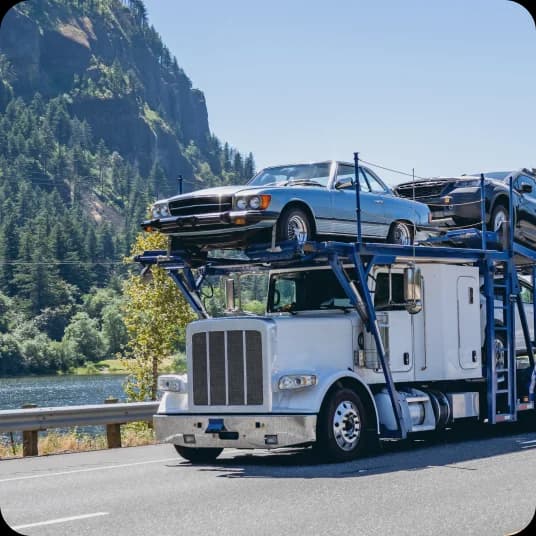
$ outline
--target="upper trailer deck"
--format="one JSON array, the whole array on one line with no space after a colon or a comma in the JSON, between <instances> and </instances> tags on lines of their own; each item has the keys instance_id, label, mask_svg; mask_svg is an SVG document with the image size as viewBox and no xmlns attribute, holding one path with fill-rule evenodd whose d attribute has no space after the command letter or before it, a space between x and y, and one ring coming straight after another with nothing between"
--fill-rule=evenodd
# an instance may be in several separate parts
<instances>
[{"instance_id":1,"label":"upper trailer deck","mask_svg":"<svg viewBox=\"0 0 536 536\"><path fill-rule=\"evenodd\" d=\"M418 245L406 246L378 243L351 243L331 241L323 242L303 242L291 241L278 244L275 248L267 244L258 245L242 250L234 256L215 249L204 256L194 255L186 250L168 251L163 250L147 251L135 257L135 261L143 265L157 265L167 269L200 268L207 274L220 274L232 272L269 270L277 268L303 267L323 265L329 265L331 257L336 256L342 260L355 261L357 255L366 263L373 259L375 264L388 264L413 261L454 263L505 262L513 256L514 264L523 270L536 264L536 251L516 243L513 244L512 253L504 246L500 233L487 231L485 238L486 249L482 248L483 233L475 228L462 231L449 231L442 237L432 239Z\"/></svg>"}]
</instances>

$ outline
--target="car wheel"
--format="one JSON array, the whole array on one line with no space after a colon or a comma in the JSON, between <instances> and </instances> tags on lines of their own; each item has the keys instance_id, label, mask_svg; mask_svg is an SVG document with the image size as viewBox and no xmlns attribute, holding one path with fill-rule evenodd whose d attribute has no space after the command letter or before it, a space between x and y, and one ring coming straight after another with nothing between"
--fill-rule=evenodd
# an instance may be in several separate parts
<instances>
[{"instance_id":1,"label":"car wheel","mask_svg":"<svg viewBox=\"0 0 536 536\"><path fill-rule=\"evenodd\" d=\"M364 452L366 445L367 416L360 398L352 389L344 388L332 393L324 403L318 418L317 429L317 441L314 446L316 453L321 460L327 462L344 462L354 459Z\"/></svg>"},{"instance_id":2,"label":"car wheel","mask_svg":"<svg viewBox=\"0 0 536 536\"><path fill-rule=\"evenodd\" d=\"M174 445L177 452L180 456L193 463L205 463L214 461L221 453L224 450L221 448L196 448L186 447L178 445Z\"/></svg>"},{"instance_id":3,"label":"car wheel","mask_svg":"<svg viewBox=\"0 0 536 536\"><path fill-rule=\"evenodd\" d=\"M302 209L297 207L291 207L283 211L278 221L278 237L280 241L297 240L298 236L298 233L303 233L306 241L313 239L312 226L310 219L306 212Z\"/></svg>"},{"instance_id":4,"label":"car wheel","mask_svg":"<svg viewBox=\"0 0 536 536\"><path fill-rule=\"evenodd\" d=\"M411 225L405 222L398 221L393 223L391 227L387 238L387 242L392 244L403 245L409 245L413 244L413 230Z\"/></svg>"},{"instance_id":5,"label":"car wheel","mask_svg":"<svg viewBox=\"0 0 536 536\"><path fill-rule=\"evenodd\" d=\"M504 222L509 221L509 213L508 208L501 204L499 204L494 207L491 218L491 226L493 231L498 231Z\"/></svg>"}]
</instances>

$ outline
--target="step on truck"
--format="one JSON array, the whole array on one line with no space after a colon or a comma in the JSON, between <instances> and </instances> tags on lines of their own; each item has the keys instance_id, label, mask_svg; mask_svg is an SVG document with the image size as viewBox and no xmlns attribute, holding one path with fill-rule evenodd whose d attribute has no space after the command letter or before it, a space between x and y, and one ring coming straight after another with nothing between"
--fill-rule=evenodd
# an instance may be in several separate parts
<instances>
[{"instance_id":1,"label":"step on truck","mask_svg":"<svg viewBox=\"0 0 536 536\"><path fill-rule=\"evenodd\" d=\"M482 228L453 232L420 245L404 246L362 242L357 209L358 230L356 243L293 241L250 248L234 259L228 254L201 259L192 257L187 251L147 251L136 258L146 269L155 264L167 270L199 318L187 326L187 375L162 374L157 381L163 396L153 422L158 441L172 443L180 455L193 462L213 461L225 448L245 449L313 446L324 461L349 461L377 445L379 439L402 439L419 433L443 430L468 419L491 424L516 421L520 412L526 412L535 423L534 397L536 375L533 351L534 318L527 319L518 278L520 271L530 272L534 283L536 252L514 243L512 229L506 225L496 233ZM257 278L267 286L265 314L249 314L240 308L240 283L244 276ZM217 279L225 290L225 309L222 316L210 317L203 296L204 285L214 285ZM516 322L520 324L524 344L515 343Z\"/></svg>"}]
</instances>

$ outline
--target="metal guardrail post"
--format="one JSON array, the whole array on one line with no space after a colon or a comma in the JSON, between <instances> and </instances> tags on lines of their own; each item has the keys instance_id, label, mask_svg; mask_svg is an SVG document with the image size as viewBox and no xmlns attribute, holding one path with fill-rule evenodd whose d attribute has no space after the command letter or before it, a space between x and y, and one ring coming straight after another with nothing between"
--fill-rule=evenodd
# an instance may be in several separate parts
<instances>
[{"instance_id":1,"label":"metal guardrail post","mask_svg":"<svg viewBox=\"0 0 536 536\"><path fill-rule=\"evenodd\" d=\"M31 430L29 431L23 431L23 457L32 456L38 456L38 430ZM37 408L37 404L24 404L22 407L23 409L30 408Z\"/></svg>"},{"instance_id":2,"label":"metal guardrail post","mask_svg":"<svg viewBox=\"0 0 536 536\"><path fill-rule=\"evenodd\" d=\"M108 448L121 448L121 423L115 423L113 424L107 424L106 427L107 444ZM110 396L103 402L106 404L110 404L117 403L118 399Z\"/></svg>"}]
</instances>

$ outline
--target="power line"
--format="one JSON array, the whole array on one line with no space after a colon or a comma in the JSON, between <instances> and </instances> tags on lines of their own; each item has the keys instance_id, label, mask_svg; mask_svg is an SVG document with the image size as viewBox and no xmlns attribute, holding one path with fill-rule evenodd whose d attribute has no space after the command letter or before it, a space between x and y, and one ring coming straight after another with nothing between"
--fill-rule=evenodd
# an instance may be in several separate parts
<instances>
[{"instance_id":1,"label":"power line","mask_svg":"<svg viewBox=\"0 0 536 536\"><path fill-rule=\"evenodd\" d=\"M428 179L428 177L424 177L414 174L391 168L367 161L361 158L360 157L360 162L370 165L374 167L395 173L407 176L413 178L413 177L424 180Z\"/></svg>"}]
</instances>

